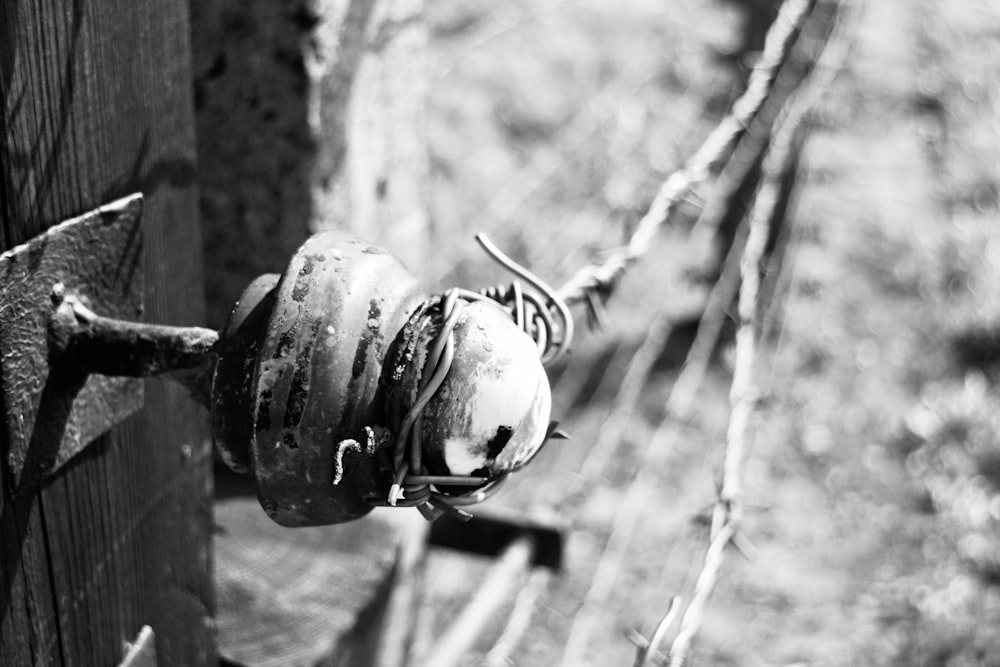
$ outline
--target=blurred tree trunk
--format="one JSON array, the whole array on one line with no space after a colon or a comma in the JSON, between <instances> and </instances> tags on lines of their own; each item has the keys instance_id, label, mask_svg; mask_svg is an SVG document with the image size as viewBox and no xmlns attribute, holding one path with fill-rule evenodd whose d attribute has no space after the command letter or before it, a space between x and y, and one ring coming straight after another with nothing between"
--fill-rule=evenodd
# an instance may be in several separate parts
<instances>
[{"instance_id":1,"label":"blurred tree trunk","mask_svg":"<svg viewBox=\"0 0 1000 667\"><path fill-rule=\"evenodd\" d=\"M195 69L194 91L199 147L199 177L207 259L206 290L211 323L220 326L245 285L261 273L282 271L294 250L313 232L336 227L386 247L411 267L417 267L427 249L424 50L426 39L421 0L190 1ZM217 507L217 520L224 532L216 539L220 654L239 664L406 665L419 595L427 526L416 511L393 510L390 522L379 512L348 526L288 530L269 523L254 500L223 500ZM294 565L318 562L312 569Z\"/></svg>"},{"instance_id":2,"label":"blurred tree trunk","mask_svg":"<svg viewBox=\"0 0 1000 667\"><path fill-rule=\"evenodd\" d=\"M213 0L191 3L202 214L209 262L206 273L210 321L219 326L244 286L261 273L279 271L309 233L332 227L386 246L412 268L426 252L426 157L423 121L426 81L423 62L426 33L421 14L422 0L323 0L286 2Z\"/></svg>"}]
</instances>

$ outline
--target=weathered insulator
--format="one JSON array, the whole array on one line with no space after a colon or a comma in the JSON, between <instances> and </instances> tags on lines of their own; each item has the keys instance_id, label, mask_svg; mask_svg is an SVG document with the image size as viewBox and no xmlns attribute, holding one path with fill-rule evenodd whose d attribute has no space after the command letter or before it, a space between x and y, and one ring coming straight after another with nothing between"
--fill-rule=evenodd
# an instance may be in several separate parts
<instances>
[{"instance_id":1,"label":"weathered insulator","mask_svg":"<svg viewBox=\"0 0 1000 667\"><path fill-rule=\"evenodd\" d=\"M313 236L299 250L278 282L263 276L248 287L221 336L220 352L213 388L213 421L224 458L236 469L249 469L254 477L261 504L270 516L283 525L311 525L337 523L360 517L373 508L367 498L389 487L385 472L380 472L376 451L384 439L384 408L379 386L384 357L407 318L422 300L415 279L397 260L383 250L342 233L332 232Z\"/></svg>"},{"instance_id":2,"label":"weathered insulator","mask_svg":"<svg viewBox=\"0 0 1000 667\"><path fill-rule=\"evenodd\" d=\"M474 475L487 483L523 465L539 449L545 437L551 401L549 387L535 341L512 323L511 316L495 302L462 302L445 330L444 298L422 295L413 276L390 254L341 232L316 234L301 247L282 276L261 276L246 289L221 335L212 395L213 426L222 457L232 469L253 474L261 504L274 521L291 526L339 523L361 517L376 505L385 503L400 475L400 453L407 450L409 472L415 475ZM470 491L469 482L456 490L443 482L434 493L461 494ZM442 347L448 354L447 364L428 367L428 358L437 358ZM433 375L437 384L427 389Z\"/></svg>"},{"instance_id":3,"label":"weathered insulator","mask_svg":"<svg viewBox=\"0 0 1000 667\"><path fill-rule=\"evenodd\" d=\"M449 371L424 408L420 436L424 465L430 475L457 475L480 476L493 479L517 469L531 458L543 444L549 420L551 401L550 387L535 342L514 325L509 314L497 302L478 300L463 306L457 315L453 330L453 356ZM423 357L439 334L442 324L440 311L424 315L415 347L422 354L395 387L402 410L411 408L419 396L419 381L434 369L416 370L427 363Z\"/></svg>"}]
</instances>

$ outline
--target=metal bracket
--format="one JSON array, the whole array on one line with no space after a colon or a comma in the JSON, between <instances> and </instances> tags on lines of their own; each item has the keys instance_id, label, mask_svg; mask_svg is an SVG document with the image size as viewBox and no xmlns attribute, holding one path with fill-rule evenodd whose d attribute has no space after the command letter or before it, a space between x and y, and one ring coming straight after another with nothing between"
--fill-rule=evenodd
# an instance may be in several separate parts
<instances>
[{"instance_id":1,"label":"metal bracket","mask_svg":"<svg viewBox=\"0 0 1000 667\"><path fill-rule=\"evenodd\" d=\"M141 220L142 194L134 194L51 228L41 235L0 255L0 383L4 413L3 436L10 478L16 493L28 492L104 432L143 407L143 380L90 374L80 364L56 354L51 325L60 300L69 295L109 316L135 321L142 316L143 281Z\"/></svg>"}]
</instances>

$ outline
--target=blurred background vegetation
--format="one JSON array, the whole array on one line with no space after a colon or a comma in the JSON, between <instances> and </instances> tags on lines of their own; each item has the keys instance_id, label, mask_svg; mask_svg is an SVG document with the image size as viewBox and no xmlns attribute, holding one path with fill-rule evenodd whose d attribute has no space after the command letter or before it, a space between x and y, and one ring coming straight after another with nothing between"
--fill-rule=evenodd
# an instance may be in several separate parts
<instances>
[{"instance_id":1,"label":"blurred background vegetation","mask_svg":"<svg viewBox=\"0 0 1000 667\"><path fill-rule=\"evenodd\" d=\"M773 334L766 339L760 379L765 395L747 475L746 537L755 546L750 561L731 555L697 643L696 664L769 665L1000 665L1000 428L997 393L1000 244L996 236L1000 131L996 114L1000 91L1000 7L986 1L882 0L866 3L845 69L826 96L804 148L787 220L787 259L773 286ZM509 280L473 247L472 234L486 230L503 249L555 285L626 239L663 179L690 157L739 94L779 2L491 1L429 2L430 48L431 246L427 262L414 269L432 284L476 287ZM720 248L697 245L687 231L718 192L707 186L693 195L609 302L605 330L582 333L569 363L555 372L555 414L574 439L550 444L537 461L491 503L535 513L558 504L574 483L632 357L658 311L673 311L676 325L614 455L571 514L572 528L565 571L549 584L513 664L556 664L648 438L664 418L665 400L702 303L697 297ZM627 664L633 651L628 632L649 633L673 595L690 596L708 538L706 512L713 501L727 417L729 341L724 341L699 396L698 413L684 424L666 465L586 649L587 665ZM436 552L432 561L424 631L434 636L467 600L488 562ZM500 619L480 641L467 664L481 664L503 627ZM750 186L726 202L727 209L741 214L754 189Z\"/></svg>"}]
</instances>

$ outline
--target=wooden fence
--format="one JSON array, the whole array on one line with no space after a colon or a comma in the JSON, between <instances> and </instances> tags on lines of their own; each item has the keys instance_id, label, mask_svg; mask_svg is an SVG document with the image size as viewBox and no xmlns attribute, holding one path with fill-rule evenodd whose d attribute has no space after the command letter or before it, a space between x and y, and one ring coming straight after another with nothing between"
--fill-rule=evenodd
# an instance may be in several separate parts
<instances>
[{"instance_id":1,"label":"wooden fence","mask_svg":"<svg viewBox=\"0 0 1000 667\"><path fill-rule=\"evenodd\" d=\"M340 226L385 242L388 233L413 237L398 246L419 254L417 239L424 223L422 137L415 129L422 90L417 70L424 37L417 1L349 2L320 11L308 3L87 0L1 0L0 5L0 251L28 241L59 222L136 191L145 194L143 222L145 321L182 325L221 324L242 286L260 272L279 269L308 232ZM213 458L205 411L186 398L184 390L154 379L145 386L145 408L91 445L37 487L16 489L7 462L11 440L0 442L4 471L0 478L0 665L119 665L146 625L152 630L156 664L186 666L217 664L216 619L223 655L239 645L252 654L270 639L259 634L237 641L228 630L246 630L277 587L258 589L265 565L246 559L253 546L278 544L301 555L316 547L336 558L339 541L325 533L265 531L251 520L257 501L229 498L213 520ZM339 622L295 641L313 660L400 663L405 659L405 635L397 643L373 641L397 609L408 609L394 586L419 561L426 528L390 527L375 520L357 548L340 563L341 578L368 582L352 596L332 596L324 610ZM0 318L0 336L16 313L7 309ZM213 560L218 574L222 609L216 606ZM258 599L227 595L242 586ZM363 613L369 633L360 632L355 615ZM208 260L203 281L203 236ZM216 555L213 532L223 537Z\"/></svg>"}]
</instances>

